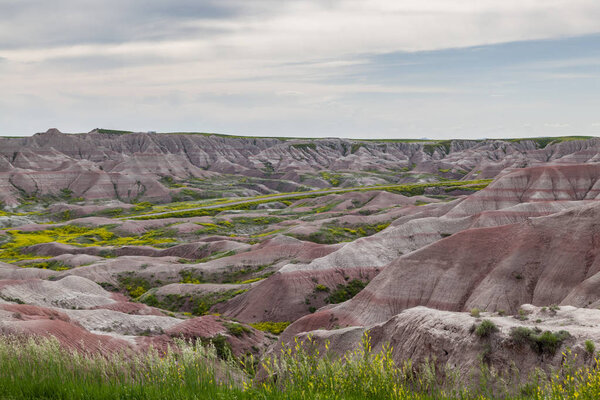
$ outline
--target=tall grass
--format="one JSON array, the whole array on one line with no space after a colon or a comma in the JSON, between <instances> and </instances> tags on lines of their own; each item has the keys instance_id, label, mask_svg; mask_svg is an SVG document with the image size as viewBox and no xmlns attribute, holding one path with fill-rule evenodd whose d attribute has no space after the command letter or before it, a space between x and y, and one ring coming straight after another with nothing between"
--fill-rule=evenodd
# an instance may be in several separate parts
<instances>
[{"instance_id":1,"label":"tall grass","mask_svg":"<svg viewBox=\"0 0 600 400\"><path fill-rule=\"evenodd\" d=\"M361 347L340 357L331 357L326 350L323 354L311 340L285 347L275 356L267 357L260 364L250 357L242 361L222 360L218 358L214 347L180 342L172 349L163 354L151 350L142 354L120 353L110 355L90 354L65 350L53 339L22 339L11 337L0 337L0 399L239 399L479 399L494 398L569 399L600 399L600 370L597 365L576 370L567 362L561 370L551 375L538 373L525 384L512 384L502 379L485 367L480 372L480 380L469 386L460 386L464 379L451 369L437 370L431 362L417 367L409 362L398 365L393 361L391 347L386 347L380 352L372 351L369 339L366 335Z\"/></svg>"}]
</instances>

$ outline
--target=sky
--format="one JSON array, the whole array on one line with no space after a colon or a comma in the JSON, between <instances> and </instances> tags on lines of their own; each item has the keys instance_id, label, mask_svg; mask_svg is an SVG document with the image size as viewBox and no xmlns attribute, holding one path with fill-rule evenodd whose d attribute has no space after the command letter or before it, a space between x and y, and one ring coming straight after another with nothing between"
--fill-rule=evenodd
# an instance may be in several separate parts
<instances>
[{"instance_id":1,"label":"sky","mask_svg":"<svg viewBox=\"0 0 600 400\"><path fill-rule=\"evenodd\" d=\"M26 136L55 127L64 132L86 132L96 128L167 132L190 131L259 136L378 138L485 138L584 135L600 136L600 0L215 0L0 0L0 136Z\"/></svg>"}]
</instances>

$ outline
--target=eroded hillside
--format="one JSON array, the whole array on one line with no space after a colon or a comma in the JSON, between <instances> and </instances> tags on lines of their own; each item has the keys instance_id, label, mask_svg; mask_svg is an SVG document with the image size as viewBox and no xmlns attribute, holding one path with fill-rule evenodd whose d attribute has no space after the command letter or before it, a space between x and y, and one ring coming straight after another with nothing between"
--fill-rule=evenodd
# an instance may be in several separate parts
<instances>
[{"instance_id":1,"label":"eroded hillside","mask_svg":"<svg viewBox=\"0 0 600 400\"><path fill-rule=\"evenodd\" d=\"M569 345L582 351L585 340L597 340L598 265L596 261L600 186L599 140L512 141L386 142L328 139L310 140L226 137L211 135L109 133L101 131L69 136L52 130L28 139L0 139L1 188L5 210L0 212L0 331L6 333L55 335L67 346L100 350L166 348L177 337L214 341L240 358L249 353L259 356L298 336L329 340L333 349L346 350L357 344L365 330L373 333L377 347L391 341L399 350L393 354L397 360L434 358L473 367L476 356L489 347L494 352L486 360L501 369L517 352L528 370L540 365L542 358L551 366L561 362L557 357L516 348L510 330L520 326L556 330L567 325L570 333L557 346ZM482 323L479 313L469 316L474 309L501 328L491 342L481 341L468 326Z\"/></svg>"}]
</instances>

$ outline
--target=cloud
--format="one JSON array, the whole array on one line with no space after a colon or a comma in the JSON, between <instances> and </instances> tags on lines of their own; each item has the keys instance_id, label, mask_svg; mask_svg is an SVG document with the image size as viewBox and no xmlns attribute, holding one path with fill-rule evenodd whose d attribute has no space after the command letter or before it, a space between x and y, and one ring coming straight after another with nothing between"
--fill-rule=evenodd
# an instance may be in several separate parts
<instances>
[{"instance_id":1,"label":"cloud","mask_svg":"<svg viewBox=\"0 0 600 400\"><path fill-rule=\"evenodd\" d=\"M556 129L560 129L569 128L571 125L567 123L557 123L553 122L555 123L545 123L544 126L548 128Z\"/></svg>"},{"instance_id":2,"label":"cloud","mask_svg":"<svg viewBox=\"0 0 600 400\"><path fill-rule=\"evenodd\" d=\"M63 0L53 1L29 0L20 2L0 2L0 48L11 56L40 60L80 53L112 54L127 51L134 55L152 53L160 55L169 48L171 55L185 57L194 54L232 58L243 57L268 57L272 59L301 60L329 57L336 58L347 54L429 50L585 34L597 32L600 4L592 0L517 1L467 0L449 2L440 0L391 2L386 0L357 1L351 0L320 1L315 0L271 1L216 0L208 1L181 0L170 2L149 0L87 2Z\"/></svg>"},{"instance_id":3,"label":"cloud","mask_svg":"<svg viewBox=\"0 0 600 400\"><path fill-rule=\"evenodd\" d=\"M556 115L556 110L547 108L547 98L556 92L533 86L535 68L545 68L542 86L558 77L562 81L594 79L597 75L589 71L555 70L575 68L551 63L567 63L577 59L592 66L599 56L581 51L562 57L564 37L576 36L574 43L581 43L581 36L599 32L600 4L594 0L456 0L401 1L313 0L180 0L167 2L162 0L48 1L36 0L0 1L0 84L5 98L13 99L0 107L0 130L16 133L45 129L45 125L95 127L106 121L132 129L145 127L155 130L192 129L245 133L353 135L376 127L381 134L392 135L401 132L418 137L447 135L446 126L460 126L474 136L487 133L483 121L487 118L492 130L520 128L526 113ZM497 114L502 111L515 120L512 126ZM537 118L538 130L546 119ZM583 46L594 47L589 39ZM536 55L548 55L540 60Z\"/></svg>"}]
</instances>

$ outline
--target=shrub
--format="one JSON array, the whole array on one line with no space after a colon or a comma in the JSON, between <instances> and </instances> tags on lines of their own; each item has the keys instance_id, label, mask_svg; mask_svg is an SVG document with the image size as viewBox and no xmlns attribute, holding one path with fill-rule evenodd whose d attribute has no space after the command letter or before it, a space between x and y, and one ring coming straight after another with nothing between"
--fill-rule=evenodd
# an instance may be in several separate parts
<instances>
[{"instance_id":1,"label":"shrub","mask_svg":"<svg viewBox=\"0 0 600 400\"><path fill-rule=\"evenodd\" d=\"M540 354L546 352L550 354L555 354L558 349L561 345L563 341L571 336L569 332L562 330L555 333L548 331L543 332L543 333L535 338L535 343L534 350Z\"/></svg>"},{"instance_id":2,"label":"shrub","mask_svg":"<svg viewBox=\"0 0 600 400\"><path fill-rule=\"evenodd\" d=\"M526 311L520 308L518 311L518 313L515 317L515 318L520 320L523 321L528 319Z\"/></svg>"},{"instance_id":3,"label":"shrub","mask_svg":"<svg viewBox=\"0 0 600 400\"><path fill-rule=\"evenodd\" d=\"M472 308L470 312L470 314L472 317L479 318L480 316L480 310L477 308Z\"/></svg>"},{"instance_id":4,"label":"shrub","mask_svg":"<svg viewBox=\"0 0 600 400\"><path fill-rule=\"evenodd\" d=\"M319 284L315 286L314 291L317 292L328 292L329 290L330 289L326 286L322 284Z\"/></svg>"},{"instance_id":5,"label":"shrub","mask_svg":"<svg viewBox=\"0 0 600 400\"><path fill-rule=\"evenodd\" d=\"M595 346L594 342L590 340L586 340L584 344L586 352L590 354L594 354L595 350Z\"/></svg>"},{"instance_id":6,"label":"shrub","mask_svg":"<svg viewBox=\"0 0 600 400\"><path fill-rule=\"evenodd\" d=\"M533 332L531 329L524 327L516 327L511 330L510 335L511 339L518 345L526 344L530 339L531 336Z\"/></svg>"},{"instance_id":7,"label":"shrub","mask_svg":"<svg viewBox=\"0 0 600 400\"><path fill-rule=\"evenodd\" d=\"M484 320L476 327L475 332L476 335L482 338L490 336L493 333L498 331L498 327L490 320L485 319L487 320Z\"/></svg>"},{"instance_id":8,"label":"shrub","mask_svg":"<svg viewBox=\"0 0 600 400\"><path fill-rule=\"evenodd\" d=\"M264 322L255 323L249 324L254 328L258 330L265 331L269 332L273 334L278 335L284 331L290 324L290 322L272 322L266 321Z\"/></svg>"},{"instance_id":9,"label":"shrub","mask_svg":"<svg viewBox=\"0 0 600 400\"><path fill-rule=\"evenodd\" d=\"M331 304L335 304L343 302L352 298L362 290L366 286L368 282L364 282L358 279L354 279L345 285L337 285L336 289L327 297L326 302Z\"/></svg>"},{"instance_id":10,"label":"shrub","mask_svg":"<svg viewBox=\"0 0 600 400\"><path fill-rule=\"evenodd\" d=\"M241 324L237 323L230 323L226 322L224 324L227 329L228 333L234 336L239 337L243 336L243 335L251 332L251 330L247 327Z\"/></svg>"},{"instance_id":11,"label":"shrub","mask_svg":"<svg viewBox=\"0 0 600 400\"><path fill-rule=\"evenodd\" d=\"M139 286L129 291L130 296L134 298L137 298L144 294L146 291L147 290L140 286Z\"/></svg>"},{"instance_id":12,"label":"shrub","mask_svg":"<svg viewBox=\"0 0 600 400\"><path fill-rule=\"evenodd\" d=\"M511 331L510 336L515 343L520 345L525 344L529 344L532 350L540 354L546 353L551 354L555 354L562 344L562 342L571 336L569 332L563 330L553 333L555 332L546 331L542 332L538 329L532 329L524 327L516 327Z\"/></svg>"}]
</instances>

